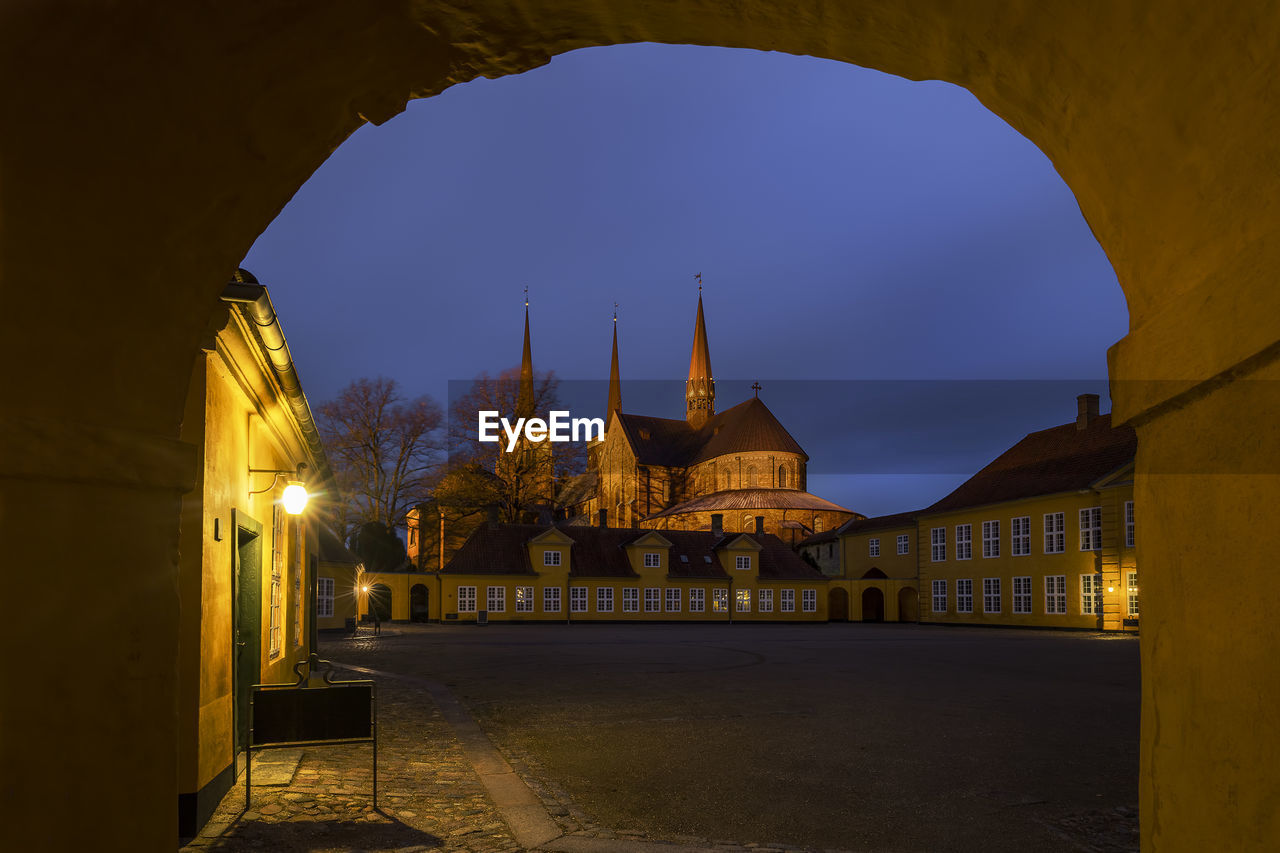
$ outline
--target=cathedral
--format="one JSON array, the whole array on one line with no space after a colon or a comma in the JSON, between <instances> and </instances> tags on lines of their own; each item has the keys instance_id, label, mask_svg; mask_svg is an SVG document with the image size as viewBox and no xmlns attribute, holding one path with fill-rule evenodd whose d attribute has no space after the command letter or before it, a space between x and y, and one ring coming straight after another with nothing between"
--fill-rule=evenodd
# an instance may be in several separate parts
<instances>
[{"instance_id":1,"label":"cathedral","mask_svg":"<svg viewBox=\"0 0 1280 853\"><path fill-rule=\"evenodd\" d=\"M726 532L768 532L793 545L816 531L832 530L848 520L865 517L806 491L808 456L757 395L719 413L700 288L686 391L686 416L682 421L623 412L615 315L605 437L589 447L587 471L564 484L555 500L559 515L570 523L666 530L709 530L718 528ZM525 359L529 359L527 331Z\"/></svg>"}]
</instances>

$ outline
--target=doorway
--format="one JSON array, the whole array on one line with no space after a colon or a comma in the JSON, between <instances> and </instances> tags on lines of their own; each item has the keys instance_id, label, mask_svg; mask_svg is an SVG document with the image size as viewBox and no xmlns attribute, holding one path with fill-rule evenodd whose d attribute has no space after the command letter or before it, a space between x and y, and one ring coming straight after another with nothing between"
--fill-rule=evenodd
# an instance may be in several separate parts
<instances>
[{"instance_id":1,"label":"doorway","mask_svg":"<svg viewBox=\"0 0 1280 853\"><path fill-rule=\"evenodd\" d=\"M253 685L259 683L261 678L261 601L262 525L250 516L232 509L232 525L236 538L232 552L233 591L234 599L232 632L234 747L236 755L246 748L249 738L249 705Z\"/></svg>"},{"instance_id":2,"label":"doorway","mask_svg":"<svg viewBox=\"0 0 1280 853\"><path fill-rule=\"evenodd\" d=\"M830 591L828 606L829 621L836 622L849 622L849 597L847 591L838 587Z\"/></svg>"},{"instance_id":3,"label":"doorway","mask_svg":"<svg viewBox=\"0 0 1280 853\"><path fill-rule=\"evenodd\" d=\"M884 597L882 591L876 587L869 587L862 592L862 622L882 622L884 618Z\"/></svg>"},{"instance_id":4,"label":"doorway","mask_svg":"<svg viewBox=\"0 0 1280 853\"><path fill-rule=\"evenodd\" d=\"M429 590L424 584L415 584L410 590L410 622L427 622L429 618Z\"/></svg>"},{"instance_id":5,"label":"doorway","mask_svg":"<svg viewBox=\"0 0 1280 853\"><path fill-rule=\"evenodd\" d=\"M909 587L904 587L898 592L899 612L899 622L919 622L918 593L916 589Z\"/></svg>"}]
</instances>

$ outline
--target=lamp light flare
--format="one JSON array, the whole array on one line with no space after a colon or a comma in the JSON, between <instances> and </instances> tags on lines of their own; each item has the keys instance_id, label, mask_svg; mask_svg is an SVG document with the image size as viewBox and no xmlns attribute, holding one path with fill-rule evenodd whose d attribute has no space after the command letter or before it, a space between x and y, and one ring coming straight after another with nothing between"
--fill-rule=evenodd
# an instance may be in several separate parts
<instances>
[{"instance_id":1,"label":"lamp light flare","mask_svg":"<svg viewBox=\"0 0 1280 853\"><path fill-rule=\"evenodd\" d=\"M291 480L285 488L280 501L289 515L301 515L307 504L309 495L303 483Z\"/></svg>"}]
</instances>

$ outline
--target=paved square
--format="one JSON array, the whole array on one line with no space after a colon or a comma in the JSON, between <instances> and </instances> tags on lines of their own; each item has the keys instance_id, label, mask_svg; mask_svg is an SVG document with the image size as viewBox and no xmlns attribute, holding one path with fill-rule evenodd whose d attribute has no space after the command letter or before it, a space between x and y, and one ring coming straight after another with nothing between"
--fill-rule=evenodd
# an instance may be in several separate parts
<instances>
[{"instance_id":1,"label":"paved square","mask_svg":"<svg viewBox=\"0 0 1280 853\"><path fill-rule=\"evenodd\" d=\"M381 638L323 642L322 654L336 661L449 686L568 833L686 842L725 841L769 847L912 851L1136 850L1139 688L1137 639L1074 633L897 625L739 625L643 625L393 626Z\"/></svg>"}]
</instances>

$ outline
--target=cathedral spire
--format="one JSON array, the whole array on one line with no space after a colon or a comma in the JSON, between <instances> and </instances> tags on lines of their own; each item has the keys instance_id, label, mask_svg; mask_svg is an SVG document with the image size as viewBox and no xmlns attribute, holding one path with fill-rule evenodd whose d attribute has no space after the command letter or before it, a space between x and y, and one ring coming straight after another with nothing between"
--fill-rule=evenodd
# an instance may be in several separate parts
<instances>
[{"instance_id":1,"label":"cathedral spire","mask_svg":"<svg viewBox=\"0 0 1280 853\"><path fill-rule=\"evenodd\" d=\"M607 401L606 426L614 411L620 411L621 407L620 380L617 333L617 304L615 302L613 320L613 337L609 387Z\"/></svg>"},{"instance_id":2,"label":"cathedral spire","mask_svg":"<svg viewBox=\"0 0 1280 853\"><path fill-rule=\"evenodd\" d=\"M695 429L703 426L714 413L714 387L703 308L701 273L695 276L699 284L699 295L689 373L686 385L686 419Z\"/></svg>"},{"instance_id":3,"label":"cathedral spire","mask_svg":"<svg viewBox=\"0 0 1280 853\"><path fill-rule=\"evenodd\" d=\"M530 333L528 287L525 286L525 309L523 349L516 414L522 417L530 417L533 413L534 396L533 387L533 376Z\"/></svg>"}]
</instances>

